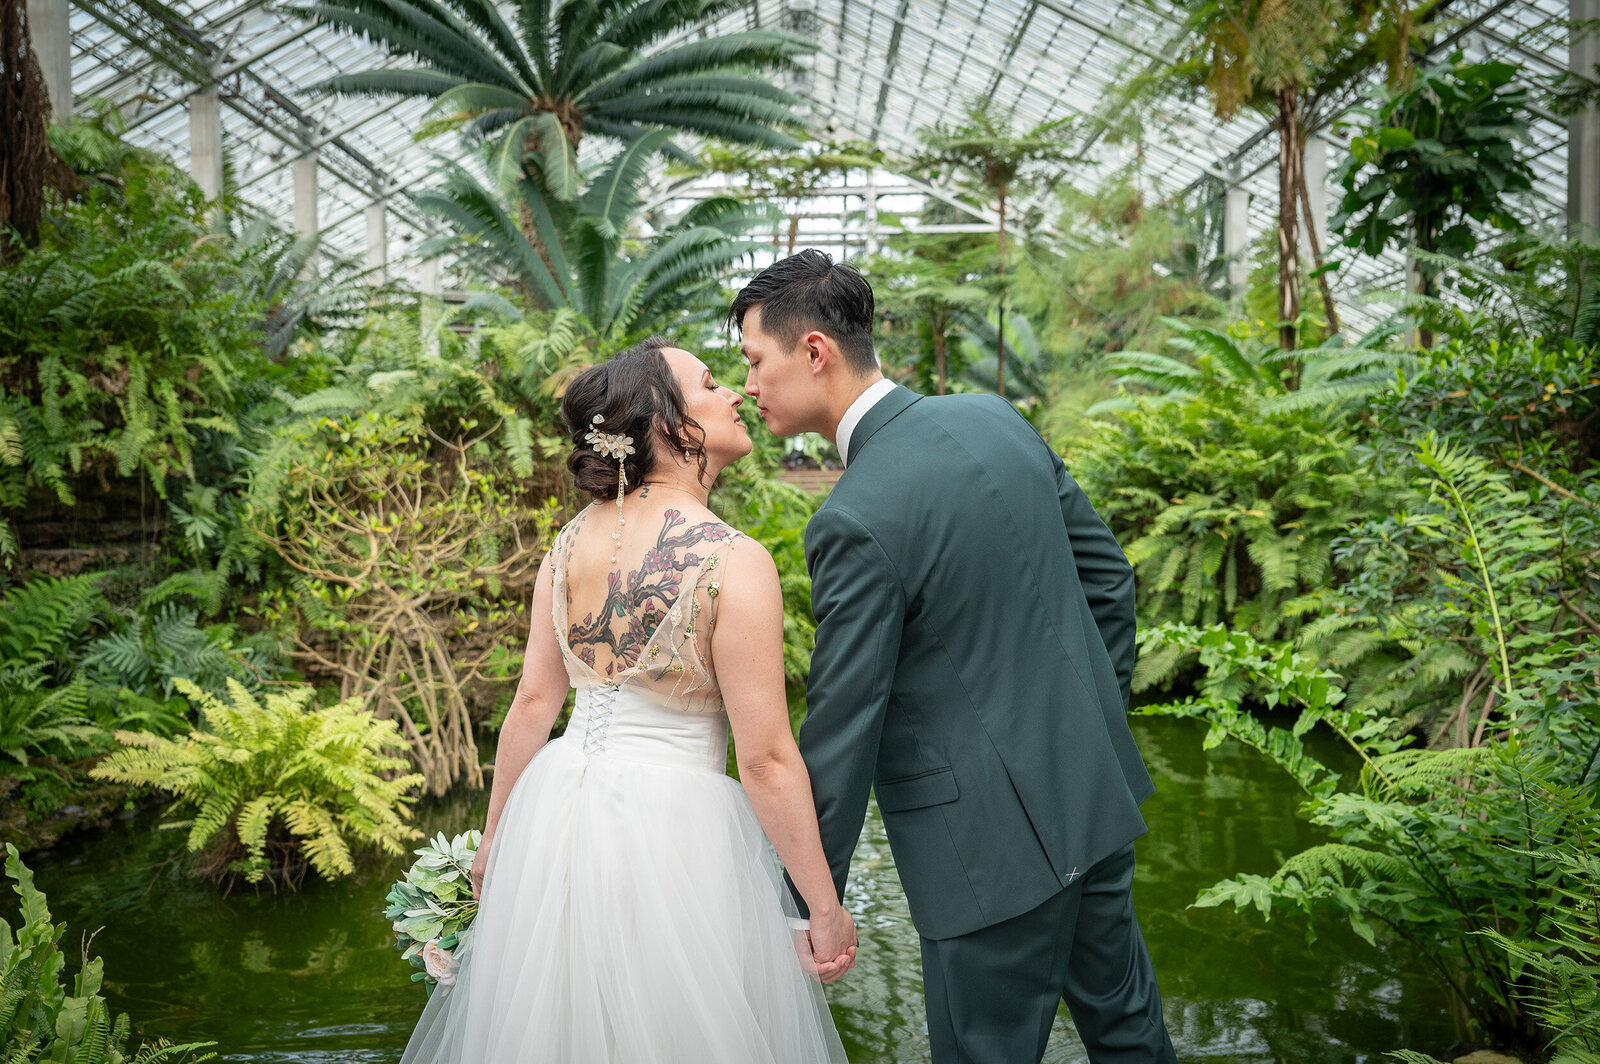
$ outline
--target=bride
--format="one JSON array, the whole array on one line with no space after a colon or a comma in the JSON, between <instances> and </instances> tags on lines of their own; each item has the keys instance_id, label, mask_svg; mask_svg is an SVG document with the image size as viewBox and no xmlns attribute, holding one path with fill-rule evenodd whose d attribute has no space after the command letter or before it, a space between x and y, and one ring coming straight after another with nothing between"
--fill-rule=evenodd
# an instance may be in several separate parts
<instances>
[{"instance_id":1,"label":"bride","mask_svg":"<svg viewBox=\"0 0 1600 1064\"><path fill-rule=\"evenodd\" d=\"M561 411L575 446L567 465L593 502L559 533L537 576L523 675L501 733L488 814L472 877L481 908L462 947L454 983L432 994L401 1064L667 1064L805 1064L846 1060L818 983L839 978L855 961L853 918L840 905L820 842L807 773L791 734L783 686L781 593L775 565L765 549L722 522L706 507L709 488L722 468L751 452L737 393L716 383L700 359L655 337L572 380ZM797 920L767 840L810 910L810 924ZM577 691L574 711L562 737L546 741L571 686ZM724 775L730 724L742 785Z\"/></svg>"}]
</instances>

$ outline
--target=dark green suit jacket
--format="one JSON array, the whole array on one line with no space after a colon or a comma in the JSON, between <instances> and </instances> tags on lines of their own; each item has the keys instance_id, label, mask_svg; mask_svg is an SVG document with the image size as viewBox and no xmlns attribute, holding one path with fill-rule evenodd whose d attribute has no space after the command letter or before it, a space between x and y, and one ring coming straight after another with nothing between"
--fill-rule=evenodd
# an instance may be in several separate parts
<instances>
[{"instance_id":1,"label":"dark green suit jacket","mask_svg":"<svg viewBox=\"0 0 1600 1064\"><path fill-rule=\"evenodd\" d=\"M810 773L825 849L841 898L871 789L875 791L915 926L931 940L960 935L1027 913L1146 830L1137 806L1154 790L1125 720L1135 652L1134 577L1119 546L1057 456L1006 400L992 395L922 397L898 387L873 406L852 433L846 470L805 531L817 631L800 746Z\"/></svg>"}]
</instances>

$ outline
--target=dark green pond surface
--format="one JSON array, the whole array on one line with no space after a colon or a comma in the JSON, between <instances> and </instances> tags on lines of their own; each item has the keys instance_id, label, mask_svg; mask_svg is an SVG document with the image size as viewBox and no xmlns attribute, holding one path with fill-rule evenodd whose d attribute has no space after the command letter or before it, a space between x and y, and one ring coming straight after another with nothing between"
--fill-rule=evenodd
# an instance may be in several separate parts
<instances>
[{"instance_id":1,"label":"dark green pond surface","mask_svg":"<svg viewBox=\"0 0 1600 1064\"><path fill-rule=\"evenodd\" d=\"M381 911L389 884L410 861L374 862L357 877L334 884L308 883L298 894L222 896L180 874L182 832L153 831L154 818L145 815L30 859L56 920L69 923L65 944L74 955L81 934L100 928L91 948L105 958L107 996L151 1037L215 1040L224 1061L396 1061L425 998L396 951ZM1372 950L1343 927L1325 926L1315 947L1305 944L1304 924L1291 913L1269 924L1226 910L1186 908L1199 889L1238 871L1270 873L1282 858L1317 840L1293 816L1300 797L1287 778L1255 754L1230 744L1202 754L1202 727L1187 721L1139 719L1134 726L1158 790L1143 808L1151 830L1139 844L1135 900L1161 983L1168 1024L1182 1061L1316 1063L1375 1061L1394 1048L1437 1049L1455 1041L1442 994L1399 943ZM858 919L861 943L857 969L828 992L851 1061L861 1064L926 1061L918 946L875 810L856 856L848 903ZM428 833L481 826L485 794L426 807L417 820ZM1063 1008L1045 1060L1059 1064L1086 1060Z\"/></svg>"}]
</instances>

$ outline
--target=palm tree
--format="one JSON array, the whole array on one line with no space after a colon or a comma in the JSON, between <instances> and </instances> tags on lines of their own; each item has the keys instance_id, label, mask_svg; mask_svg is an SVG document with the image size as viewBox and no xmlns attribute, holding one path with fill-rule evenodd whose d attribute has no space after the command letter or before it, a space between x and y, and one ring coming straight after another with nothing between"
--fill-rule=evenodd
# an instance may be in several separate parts
<instances>
[{"instance_id":1,"label":"palm tree","mask_svg":"<svg viewBox=\"0 0 1600 1064\"><path fill-rule=\"evenodd\" d=\"M967 235L908 233L891 239L890 248L867 264L868 275L874 279L879 295L887 346L900 346L925 380L929 375L928 357L932 359L931 374L937 395L948 391L951 335L964 326L969 329L982 315L990 294L973 279L981 275L983 248L966 247L973 238ZM890 331L890 322L909 322L908 345Z\"/></svg>"},{"instance_id":2,"label":"palm tree","mask_svg":"<svg viewBox=\"0 0 1600 1064\"><path fill-rule=\"evenodd\" d=\"M508 189L531 155L540 159L548 192L567 202L578 192L577 148L586 132L630 142L649 129L667 129L774 148L793 148L797 143L784 129L799 125L792 108L799 99L758 75L788 68L814 45L798 37L772 31L751 31L669 43L675 34L743 5L743 0L530 0L511 5L514 26L506 22L495 0L331 0L298 9L317 21L363 35L414 64L341 74L320 83L323 91L398 95L433 99L431 132L458 127L469 139L496 143L495 177Z\"/></svg>"},{"instance_id":3,"label":"palm tree","mask_svg":"<svg viewBox=\"0 0 1600 1064\"><path fill-rule=\"evenodd\" d=\"M1439 1L1425 0L1414 13L1407 0L1185 0L1189 29L1202 45L1193 56L1157 74L1159 80L1205 91L1218 118L1227 121L1246 108L1274 115L1279 138L1278 297L1279 345L1286 352L1297 346L1296 323L1300 313L1298 207L1310 205L1304 177L1304 140L1309 117L1319 104L1384 64L1392 84L1402 82L1410 76L1410 41L1419 32L1418 15ZM1324 273L1318 274L1331 328L1338 331L1338 320ZM1314 244L1313 253L1320 260L1320 248Z\"/></svg>"},{"instance_id":4,"label":"palm tree","mask_svg":"<svg viewBox=\"0 0 1600 1064\"><path fill-rule=\"evenodd\" d=\"M964 122L949 125L941 123L922 133L925 149L918 162L922 168L951 171L982 201L997 203L996 284L998 303L996 320L1005 320L1006 226L1008 201L1023 190L1050 186L1060 177L1060 166L1078 159L1071 146L1073 125L1069 118L1048 120L1020 134L1012 131L1009 115L1003 114L989 97L983 97L967 103ZM1004 346L1001 330L996 330L996 391L1004 397Z\"/></svg>"},{"instance_id":5,"label":"palm tree","mask_svg":"<svg viewBox=\"0 0 1600 1064\"><path fill-rule=\"evenodd\" d=\"M703 168L711 172L735 175L746 184L739 197L747 199L765 199L783 203L788 217L786 255L794 255L799 233L801 202L816 193L826 178L855 169L871 170L884 164L882 152L874 146L861 142L841 143L817 141L792 151L754 149L738 146L712 146L705 154ZM775 231L774 246L780 241Z\"/></svg>"},{"instance_id":6,"label":"palm tree","mask_svg":"<svg viewBox=\"0 0 1600 1064\"><path fill-rule=\"evenodd\" d=\"M418 208L450 223L456 232L424 243L419 255L454 253L494 281L510 280L539 310L574 310L603 340L623 337L642 324L667 319L717 284L734 265L760 248L760 244L736 238L771 215L727 196L701 201L670 227L642 241L628 239L642 211L640 190L652 156L661 150L670 134L657 130L635 139L604 164L570 202L564 202L546 189L538 165L519 179L509 197L456 163L443 164L443 186L414 195ZM523 215L532 221L535 239L530 240L517 221Z\"/></svg>"},{"instance_id":7,"label":"palm tree","mask_svg":"<svg viewBox=\"0 0 1600 1064\"><path fill-rule=\"evenodd\" d=\"M13 232L23 246L36 245L48 175L59 180L61 163L56 159L47 136L50 106L40 67L28 32L25 0L0 0L0 161L0 234L0 263L7 260Z\"/></svg>"}]
</instances>

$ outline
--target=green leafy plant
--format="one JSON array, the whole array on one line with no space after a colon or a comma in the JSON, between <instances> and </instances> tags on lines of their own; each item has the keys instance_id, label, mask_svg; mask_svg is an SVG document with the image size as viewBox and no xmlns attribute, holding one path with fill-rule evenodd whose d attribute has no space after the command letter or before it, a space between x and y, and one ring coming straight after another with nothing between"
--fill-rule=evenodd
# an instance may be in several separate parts
<instances>
[{"instance_id":1,"label":"green leafy plant","mask_svg":"<svg viewBox=\"0 0 1600 1064\"><path fill-rule=\"evenodd\" d=\"M347 418L305 418L283 429L292 446L279 451L272 496L264 496L253 518L259 539L295 576L261 596L264 616L292 639L300 657L340 680L343 698L360 697L377 715L396 720L432 793L441 794L458 779L479 787L483 779L465 687L476 679L504 684L515 677L522 604L503 601L501 589L529 581L553 532L559 507L554 501L522 498L511 478L484 461L488 433L472 438L473 422L458 423L456 440L429 433L413 420L373 411Z\"/></svg>"},{"instance_id":2,"label":"green leafy plant","mask_svg":"<svg viewBox=\"0 0 1600 1064\"><path fill-rule=\"evenodd\" d=\"M881 321L878 351L881 362L911 368L921 389L945 395L951 380L964 372L963 353L954 343L963 325L989 303L993 295L979 283L989 258L989 249L968 234L929 234L905 233L890 237L888 247L864 266L873 283ZM944 216L930 207L924 209L924 222Z\"/></svg>"},{"instance_id":3,"label":"green leafy plant","mask_svg":"<svg viewBox=\"0 0 1600 1064\"><path fill-rule=\"evenodd\" d=\"M1480 225L1507 231L1522 228L1508 206L1511 195L1531 189L1533 173L1517 146L1530 138L1529 89L1515 65L1497 60L1469 64L1458 51L1444 62L1419 73L1414 83L1402 89L1379 88L1372 107L1356 109L1368 122L1354 128L1349 155L1332 176L1346 190L1339 213L1329 221L1332 229L1345 231L1344 243L1374 257L1387 247L1415 244L1421 251L1465 258L1478 244ZM1438 259L1419 259L1418 292L1425 295L1436 287Z\"/></svg>"},{"instance_id":4,"label":"green leafy plant","mask_svg":"<svg viewBox=\"0 0 1600 1064\"><path fill-rule=\"evenodd\" d=\"M264 681L280 671L274 659L271 633L242 637L233 624L223 623L201 626L198 610L167 602L135 617L126 630L103 637L87 647L80 666L99 685L143 691L159 691L164 698L173 697L179 679L185 679L214 694L223 693L227 680L236 680L258 693Z\"/></svg>"},{"instance_id":5,"label":"green leafy plant","mask_svg":"<svg viewBox=\"0 0 1600 1064\"><path fill-rule=\"evenodd\" d=\"M1139 398L1074 448L1070 467L1122 545L1138 576L1140 616L1143 624L1228 622L1262 639L1289 636L1301 626L1310 596L1335 578L1333 543L1351 521L1365 515L1389 490L1383 478L1361 474L1353 455L1356 439L1339 416L1324 408L1291 409L1267 417L1260 409L1260 388L1204 368L1184 385L1195 393L1181 400ZM1170 675L1172 661L1151 657L1140 667L1141 686Z\"/></svg>"},{"instance_id":6,"label":"green leafy plant","mask_svg":"<svg viewBox=\"0 0 1600 1064\"><path fill-rule=\"evenodd\" d=\"M784 633L783 650L785 677L789 684L802 687L809 673L815 626L810 607L811 582L804 555L804 529L819 501L769 475L753 474L744 479L720 486L714 503L724 518L762 544L772 555L778 569L784 608Z\"/></svg>"},{"instance_id":7,"label":"green leafy plant","mask_svg":"<svg viewBox=\"0 0 1600 1064\"><path fill-rule=\"evenodd\" d=\"M5 930L0 936L0 1055L13 1064L56 1062L60 1064L180 1064L214 1059L215 1053L194 1054L215 1044L210 1042L171 1045L160 1040L128 1051L130 1024L127 1014L113 1014L102 993L103 961L86 953L70 993L62 981L65 958L59 947L67 925L53 923L45 896L35 887L32 871L23 863L16 848L7 843L5 872L21 902L18 926L0 920Z\"/></svg>"},{"instance_id":8,"label":"green leafy plant","mask_svg":"<svg viewBox=\"0 0 1600 1064\"><path fill-rule=\"evenodd\" d=\"M332 0L300 9L319 22L365 36L415 64L339 74L321 84L327 91L420 97L432 101L427 133L455 127L471 138L494 142L498 183L506 187L529 166L541 169L556 200L571 202L579 188L578 148L585 134L631 142L646 130L683 131L731 142L786 148L797 146L785 129L798 124L795 97L761 76L794 67L794 59L815 49L806 40L767 29L689 38L691 27L710 25L737 5L737 0L696 0L672 5L634 1L604 5L569 1L518 6L509 25L496 7L473 0L402 0L398 4L365 0Z\"/></svg>"},{"instance_id":9,"label":"green leafy plant","mask_svg":"<svg viewBox=\"0 0 1600 1064\"><path fill-rule=\"evenodd\" d=\"M681 168L692 174L708 172L729 175L736 183L733 194L744 200L771 203L782 208L787 216L787 229L781 240L785 255L794 255L799 237L802 203L831 178L855 170L870 171L884 165L884 155L878 147L861 141L842 143L827 140L809 141L792 150L711 144L702 153L702 159ZM773 247L780 247L780 235L774 232Z\"/></svg>"},{"instance_id":10,"label":"green leafy plant","mask_svg":"<svg viewBox=\"0 0 1600 1064\"><path fill-rule=\"evenodd\" d=\"M1264 417L1287 411L1356 403L1393 387L1398 373L1416 364L1412 355L1386 350L1384 345L1394 336L1391 322L1369 332L1352 345L1309 348L1286 353L1269 342L1210 327L1191 326L1178 319L1163 319L1168 345L1185 357L1130 350L1110 354L1102 363L1126 393L1088 408L1091 415L1129 407L1132 400L1129 389L1151 389L1167 400L1188 400L1214 379L1236 383L1258 394L1257 407ZM1295 367L1292 378L1285 367L1292 361Z\"/></svg>"},{"instance_id":11,"label":"green leafy plant","mask_svg":"<svg viewBox=\"0 0 1600 1064\"><path fill-rule=\"evenodd\" d=\"M1593 789L1575 794L1553 781L1539 780L1541 796L1552 795L1578 818L1570 847L1528 853L1529 858L1560 871L1551 888L1551 916L1543 940L1517 940L1490 928L1484 935L1504 952L1511 964L1526 973L1521 998L1531 1014L1550 1035L1550 1064L1591 1064L1600 1059L1600 847L1600 825L1596 824Z\"/></svg>"},{"instance_id":12,"label":"green leafy plant","mask_svg":"<svg viewBox=\"0 0 1600 1064\"><path fill-rule=\"evenodd\" d=\"M1537 942L1546 959L1562 955L1548 943L1569 918L1572 895L1591 898L1595 887L1587 863L1600 840L1593 790L1556 746L1509 727L1480 747L1431 750L1415 747L1393 719L1345 699L1336 674L1289 646L1261 644L1240 632L1172 625L1148 630L1140 636L1146 648L1197 655L1206 671L1198 697L1140 709L1142 713L1196 718L1209 724L1208 747L1232 738L1261 751L1295 780L1307 796L1301 812L1331 839L1290 857L1270 876L1246 871L1203 890L1193 904L1255 910L1264 920L1285 909L1339 916L1370 944L1384 928L1427 962L1478 1031L1505 1044L1532 1046L1549 1037L1522 1006L1525 999L1543 1000L1556 983L1540 986L1537 971L1483 935L1486 930L1520 943ZM1360 767L1353 785L1308 750L1302 737L1316 726L1328 727L1355 753ZM1290 709L1293 723L1265 722L1240 702L1247 698ZM1600 717L1591 712L1580 727L1591 740L1600 736ZM1567 855L1558 861L1543 858L1550 851Z\"/></svg>"},{"instance_id":13,"label":"green leafy plant","mask_svg":"<svg viewBox=\"0 0 1600 1064\"><path fill-rule=\"evenodd\" d=\"M563 199L552 192L550 175L536 166L509 186L505 195L453 162L442 167L442 185L415 195L418 207L451 225L456 232L427 242L424 253L449 252L460 255L496 284L508 280L539 310L576 310L599 337L613 343L648 323L665 320L711 289L736 264L760 246L737 237L770 216L764 209L727 196L705 199L647 241L632 238L643 207L642 191L652 157L668 143L668 134L657 131L628 142L571 196ZM488 302L508 317L519 317L516 307L502 300ZM520 218L530 219L531 238L520 227Z\"/></svg>"},{"instance_id":14,"label":"green leafy plant","mask_svg":"<svg viewBox=\"0 0 1600 1064\"><path fill-rule=\"evenodd\" d=\"M1396 514L1359 523L1340 541L1335 553L1350 579L1323 597L1321 616L1302 634L1305 645L1357 677L1360 702L1405 715L1409 724L1427 728L1436 745L1477 746L1492 734L1496 706L1503 714L1516 696L1515 670L1551 664L1563 654L1572 614L1563 610L1563 552L1557 530L1525 492L1515 489L1509 474L1460 444L1428 434L1415 449L1415 492Z\"/></svg>"},{"instance_id":15,"label":"green leafy plant","mask_svg":"<svg viewBox=\"0 0 1600 1064\"><path fill-rule=\"evenodd\" d=\"M0 752L6 761L0 772L21 782L23 803L31 805L58 798L69 774L63 764L101 749L109 736L93 719L112 693L80 675L73 662L99 626L109 623L111 608L97 588L95 574L63 578L38 577L0 593Z\"/></svg>"},{"instance_id":16,"label":"green leafy plant","mask_svg":"<svg viewBox=\"0 0 1600 1064\"><path fill-rule=\"evenodd\" d=\"M1164 347L1173 319L1190 326L1215 322L1224 310L1226 261L1217 249L1220 222L1210 189L1159 198L1147 190L1148 178L1136 165L1110 176L1101 186L1089 191L1067 186L1060 190L1061 213L1056 228L1074 239L1058 249L1029 255L1018 265L1017 306L1034 318L1047 347L1059 352L1062 362L1078 370L1099 365L1100 356L1125 351L1155 351Z\"/></svg>"},{"instance_id":17,"label":"green leafy plant","mask_svg":"<svg viewBox=\"0 0 1600 1064\"><path fill-rule=\"evenodd\" d=\"M423 783L421 775L406 773L405 744L394 721L374 719L355 698L324 709L311 708L312 690L303 686L272 693L259 700L236 681L229 681L229 700L223 700L182 679L177 688L197 704L205 729L178 740L125 731L116 733L120 747L91 772L97 778L168 791L175 796L175 808L193 809L193 819L172 825L186 827L189 853L206 852L198 871L213 878L259 883L270 874L292 884L306 864L327 879L354 872L353 845L371 846L391 854L403 853L403 842L419 834L407 825L412 791Z\"/></svg>"},{"instance_id":18,"label":"green leafy plant","mask_svg":"<svg viewBox=\"0 0 1600 1064\"><path fill-rule=\"evenodd\" d=\"M141 154L126 157L115 183L96 183L79 199L60 203L46 217L39 246L0 268L0 559L14 555L17 545L5 513L26 504L34 490L50 493L63 507L72 505L84 479L142 477L157 496L166 497L170 478L195 478L195 450L205 432L238 433L232 398L237 381L272 376L260 338L267 309L252 293L259 287L231 241L212 236L198 191L182 172L165 161Z\"/></svg>"},{"instance_id":19,"label":"green leafy plant","mask_svg":"<svg viewBox=\"0 0 1600 1064\"><path fill-rule=\"evenodd\" d=\"M1012 199L1029 191L1050 188L1061 176L1064 164L1079 161L1074 122L1071 118L1049 119L1021 132L1012 128L1012 114L1004 113L990 96L967 100L961 121L941 123L920 132L924 147L915 164L918 168L953 178L985 205L995 203L997 213L994 275L990 283L996 301L995 322L1007 322L1006 301L1008 290L1007 208L1016 209ZM997 329L993 338L996 393L1005 396L1005 342ZM1013 218L1013 224L1027 226L1035 220L1024 214Z\"/></svg>"}]
</instances>

